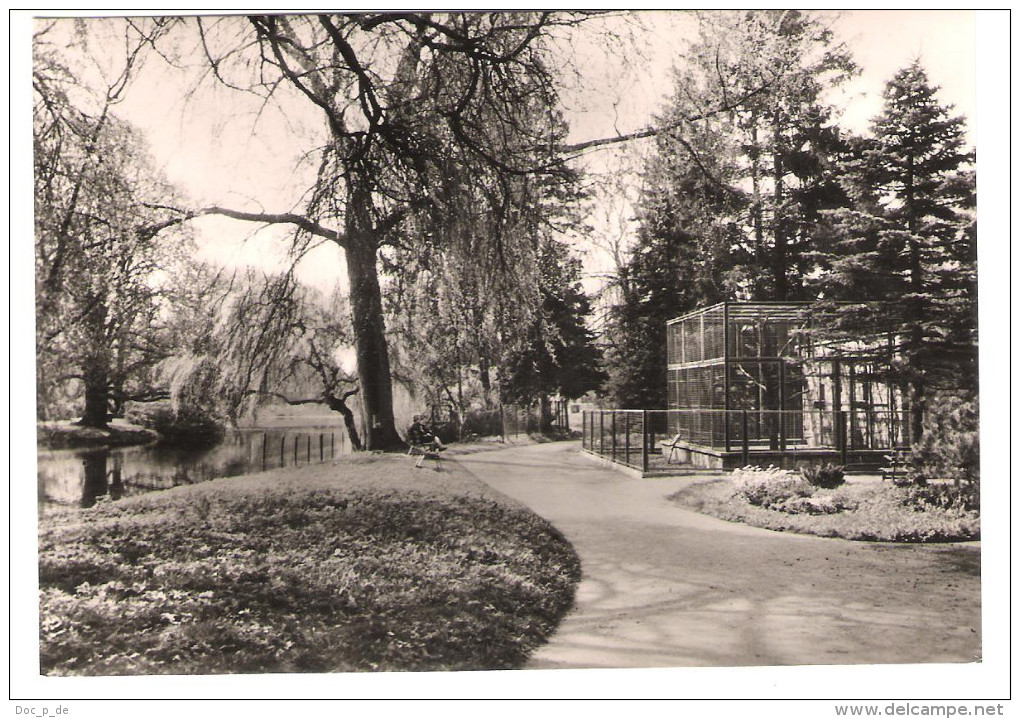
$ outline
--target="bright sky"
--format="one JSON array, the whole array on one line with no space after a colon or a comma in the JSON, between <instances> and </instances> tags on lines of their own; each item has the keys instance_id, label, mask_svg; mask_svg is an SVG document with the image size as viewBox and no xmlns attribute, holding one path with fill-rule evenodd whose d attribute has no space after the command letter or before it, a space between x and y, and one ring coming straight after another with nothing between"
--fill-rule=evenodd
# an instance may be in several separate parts
<instances>
[{"instance_id":1,"label":"bright sky","mask_svg":"<svg viewBox=\"0 0 1020 719\"><path fill-rule=\"evenodd\" d=\"M147 132L158 164L200 204L212 203L273 211L288 210L300 202L300 194L308 185L307 167L295 172L299 153L315 146L320 114L298 101L307 114L284 116L270 108L254 119L261 106L224 88L205 89L193 98L185 99L182 76L151 57L118 112ZM919 56L934 82L943 87L942 98L973 118L975 106L975 14L964 11L856 11L832 16L837 35L851 46L863 73L833 101L845 108L844 124L862 132L880 108L882 86L897 70ZM585 91L566 96L572 140L583 140L646 127L671 89L670 69L685 39L695 36L695 16L685 11L643 11L632 30L639 39L637 52L606 44L580 46L579 82ZM287 228L278 227L261 230L256 226L212 216L195 223L204 258L223 263L277 264L283 258ZM344 275L341 252L329 244L312 254L300 267L303 279L325 288ZM624 219L632 214L628 201L608 197L591 220L598 233L612 232L614 221L625 234L633 229ZM620 163L633 167L636 155L618 151L596 152L584 161L592 171L620 173ZM604 259L593 252L587 264L593 273L604 267Z\"/></svg>"}]
</instances>

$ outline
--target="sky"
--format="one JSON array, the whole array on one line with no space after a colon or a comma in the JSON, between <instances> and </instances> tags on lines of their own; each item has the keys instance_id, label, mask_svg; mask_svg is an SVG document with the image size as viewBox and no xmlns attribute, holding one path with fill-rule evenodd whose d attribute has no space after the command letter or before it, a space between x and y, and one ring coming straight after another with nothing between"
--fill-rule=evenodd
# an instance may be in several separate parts
<instances>
[{"instance_id":1,"label":"sky","mask_svg":"<svg viewBox=\"0 0 1020 719\"><path fill-rule=\"evenodd\" d=\"M308 185L307 165L297 172L299 153L314 145L319 113L286 117L232 91L207 86L191 98L185 94L188 79L151 57L116 112L141 128L150 139L154 159L172 181L189 192L199 205L216 204L265 211L287 211L300 202L301 193ZM976 66L974 13L966 11L860 11L827 14L839 39L849 43L863 73L831 99L843 112L842 124L863 133L869 119L880 110L882 85L899 69L919 56L933 81L942 87L941 100L953 103L966 117L974 117ZM671 90L671 69L685 40L695 37L695 14L682 11L641 11L627 27L639 40L633 47L604 43L576 45L580 90L565 93L566 115L571 127L570 141L578 141L641 129L649 124ZM583 246L586 271L595 277L608 269L608 257L598 249L609 235L622 235L625 244L634 231L632 203L635 194L641 147L598 151L584 158L580 164L597 175L629 176L622 193L601 198L590 221L595 230L592 246ZM193 223L204 260L226 264L277 265L284 260L286 227L264 228L219 217L209 217ZM298 266L301 279L327 290L345 275L341 250L327 242ZM591 279L586 286L593 291L600 282ZM192 59L204 67L201 56Z\"/></svg>"},{"instance_id":2,"label":"sky","mask_svg":"<svg viewBox=\"0 0 1020 719\"><path fill-rule=\"evenodd\" d=\"M1009 118L1006 81L1009 65L1008 15L931 11L848 12L837 24L838 33L849 42L863 71L844 100L847 122L863 123L879 109L882 84L896 71L919 55L932 80L944 88L940 97L967 116L978 153L982 327L1003 322L1010 283L1009 228ZM216 119L221 108L216 102L200 106L200 121L177 105L169 79L140 84L128 117L148 131L158 163L197 198L261 204L271 211L296 200L288 187L295 154L281 151L279 141L289 130L277 124L264 135L251 136L245 126ZM32 408L33 342L31 314L22 309L32 306L31 142L29 66L30 17L15 12L11 17L11 236L10 257L11 375L11 408ZM597 674L603 686L626 687L638 696L681 696L716 691L774 696L813 690L823 697L844 690L844 696L898 696L901 670L881 667L761 669L734 677L714 669L679 674L670 671ZM584 70L592 79L604 78L601 91L588 98L588 112L573 114L574 137L582 140L615 128L625 132L643 127L662 101L685 20L681 14L648 16L649 33L643 45L648 57L629 69L612 57L585 63ZM982 470L994 480L987 491L1003 497L983 513L983 560L995 567L1009 543L1009 497L1001 495L1010 477L1008 365L1010 350L1007 333L988 332L981 337L982 385L1002 388L982 396L982 442L986 449ZM923 668L924 683L933 695L993 697L998 686L988 671L1008 657L1008 632L985 631L985 665ZM12 536L24 546L34 546L34 440L30 423L23 417L10 426L12 506L20 509L12 521ZM272 262L281 252L277 235L246 241L252 228L210 219L200 225L206 256L227 261ZM540 671L521 678L520 696L588 695L592 673L558 673L554 679ZM271 696L281 685L270 677L234 677L188 685L188 696L217 696L225 687L232 695ZM26 648L15 686L30 696L50 696L54 685L41 685L31 653L35 625L29 620L14 639L15 646ZM422 680L410 675L389 695L450 696L464 690L457 677L432 675ZM327 246L307 264L306 279L327 284L341 273L339 250ZM344 677L344 689L353 695L374 696L387 690L386 677ZM174 695L176 686L170 678L133 681L126 696ZM984 606L987 617L1008 616L1008 592L994 590L994 577L986 577ZM336 688L312 677L293 678L300 696L335 696ZM30 587L37 573L31 551L12 556L13 574ZM110 683L70 682L59 685L74 696L110 696ZM12 600L13 616L32 616L35 601L18 596ZM126 705L112 708L105 716L137 715ZM614 78L624 85L622 91L608 81Z\"/></svg>"}]
</instances>

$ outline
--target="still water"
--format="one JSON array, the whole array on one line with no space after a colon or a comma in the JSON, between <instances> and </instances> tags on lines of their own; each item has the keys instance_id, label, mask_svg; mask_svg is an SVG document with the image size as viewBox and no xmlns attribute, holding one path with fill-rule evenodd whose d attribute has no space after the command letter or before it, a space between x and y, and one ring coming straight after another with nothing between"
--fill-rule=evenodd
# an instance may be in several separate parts
<instances>
[{"instance_id":1,"label":"still water","mask_svg":"<svg viewBox=\"0 0 1020 719\"><path fill-rule=\"evenodd\" d=\"M88 507L103 499L115 500L122 497L220 478L240 475L286 466L300 466L325 462L351 451L346 431L335 426L286 430L240 430L229 432L222 443L211 448L199 449L150 445L107 449L39 450L38 455L38 497L40 514L58 507Z\"/></svg>"}]
</instances>

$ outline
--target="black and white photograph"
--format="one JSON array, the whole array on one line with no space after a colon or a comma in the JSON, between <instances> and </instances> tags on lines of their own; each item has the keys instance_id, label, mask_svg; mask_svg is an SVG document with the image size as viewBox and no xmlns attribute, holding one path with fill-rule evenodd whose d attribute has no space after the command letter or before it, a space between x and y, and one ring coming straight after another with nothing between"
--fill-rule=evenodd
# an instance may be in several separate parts
<instances>
[{"instance_id":1,"label":"black and white photograph","mask_svg":"<svg viewBox=\"0 0 1020 719\"><path fill-rule=\"evenodd\" d=\"M1009 475L1009 116L1009 76L1009 11L759 9L645 10L11 11L11 700L32 716L139 716L106 700L631 699L689 699L694 716L753 711L764 716L1009 715ZM197 704L196 716L222 714L229 706Z\"/></svg>"}]
</instances>

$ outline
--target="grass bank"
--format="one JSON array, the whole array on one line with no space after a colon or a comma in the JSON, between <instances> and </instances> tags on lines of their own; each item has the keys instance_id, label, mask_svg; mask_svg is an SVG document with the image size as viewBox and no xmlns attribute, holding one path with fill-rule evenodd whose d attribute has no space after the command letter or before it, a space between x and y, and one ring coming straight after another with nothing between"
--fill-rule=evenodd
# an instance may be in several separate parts
<instances>
[{"instance_id":1,"label":"grass bank","mask_svg":"<svg viewBox=\"0 0 1020 719\"><path fill-rule=\"evenodd\" d=\"M412 468L409 457L369 454L331 464L214 481L67 512L40 520L41 668L44 674L125 674L398 670L472 670L516 668L553 630L571 605L580 574L579 561L567 541L547 522L480 483L448 461L443 472Z\"/></svg>"},{"instance_id":2,"label":"grass bank","mask_svg":"<svg viewBox=\"0 0 1020 719\"><path fill-rule=\"evenodd\" d=\"M37 446L41 449L63 449L117 447L145 444L159 440L159 435L152 430L118 420L114 420L104 429L84 427L70 421L58 422L37 422Z\"/></svg>"},{"instance_id":3,"label":"grass bank","mask_svg":"<svg viewBox=\"0 0 1020 719\"><path fill-rule=\"evenodd\" d=\"M768 529L863 541L911 542L950 542L980 539L980 520L978 512L957 507L943 508L926 504L925 496L916 489L897 487L890 482L868 481L851 481L836 489L815 489L811 495L770 506L756 506L740 493L733 479L729 477L690 485L669 497L677 504L714 517Z\"/></svg>"}]
</instances>

